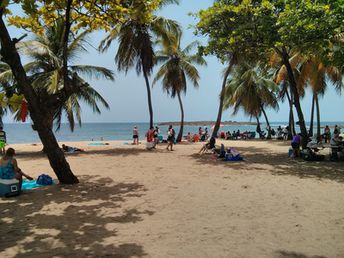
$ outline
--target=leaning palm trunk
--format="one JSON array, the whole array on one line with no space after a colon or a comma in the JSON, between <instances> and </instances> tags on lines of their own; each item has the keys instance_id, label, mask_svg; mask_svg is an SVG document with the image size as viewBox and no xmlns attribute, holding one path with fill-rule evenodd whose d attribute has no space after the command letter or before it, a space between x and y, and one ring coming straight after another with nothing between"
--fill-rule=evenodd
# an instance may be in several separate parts
<instances>
[{"instance_id":1,"label":"leaning palm trunk","mask_svg":"<svg viewBox=\"0 0 344 258\"><path fill-rule=\"evenodd\" d=\"M182 140L183 135L184 119L184 111L182 101L179 90L177 93L177 95L180 107L181 113L181 120L179 132L177 138L176 142L181 142Z\"/></svg>"},{"instance_id":2,"label":"leaning palm trunk","mask_svg":"<svg viewBox=\"0 0 344 258\"><path fill-rule=\"evenodd\" d=\"M267 127L268 128L268 132L267 139L271 139L271 129L269 121L265 111L262 105L261 109L263 114L266 121Z\"/></svg>"},{"instance_id":3,"label":"leaning palm trunk","mask_svg":"<svg viewBox=\"0 0 344 258\"><path fill-rule=\"evenodd\" d=\"M301 106L299 93L297 88L297 84L295 78L292 67L289 60L290 59L286 49L283 49L282 56L283 62L287 69L288 76L290 85L293 95L293 100L298 116L299 120L299 124L302 138L302 149L306 148L308 141L308 134L305 123L304 117Z\"/></svg>"},{"instance_id":4,"label":"leaning palm trunk","mask_svg":"<svg viewBox=\"0 0 344 258\"><path fill-rule=\"evenodd\" d=\"M2 13L0 13L0 35L2 60L6 62L11 68L13 74L23 94L28 102L31 117L34 124L34 128L36 129L46 151L50 164L61 183L68 184L74 184L79 182L72 172L68 163L65 158L64 154L60 148L54 135L52 130L48 127L45 124L44 118L41 113L43 107L38 98L28 78L21 62L20 57L15 46L15 42L11 39L6 26L2 18Z\"/></svg>"},{"instance_id":5,"label":"leaning palm trunk","mask_svg":"<svg viewBox=\"0 0 344 258\"><path fill-rule=\"evenodd\" d=\"M229 75L235 62L234 57L231 60L231 61L224 74L223 82L222 83L222 87L220 95L220 100L217 118L213 131L212 135L213 137L217 137L221 122L223 109L223 105L226 86L227 80Z\"/></svg>"},{"instance_id":6,"label":"leaning palm trunk","mask_svg":"<svg viewBox=\"0 0 344 258\"><path fill-rule=\"evenodd\" d=\"M148 103L150 118L150 127L153 127L153 111L152 104L151 93L150 86L149 82L148 75L144 67L142 67L145 80L146 86L147 91Z\"/></svg>"},{"instance_id":7,"label":"leaning palm trunk","mask_svg":"<svg viewBox=\"0 0 344 258\"><path fill-rule=\"evenodd\" d=\"M315 94L315 100L317 115L317 136L319 137L321 134L321 129L320 114L320 108L319 103L318 94Z\"/></svg>"},{"instance_id":8,"label":"leaning palm trunk","mask_svg":"<svg viewBox=\"0 0 344 258\"><path fill-rule=\"evenodd\" d=\"M295 129L294 119L293 110L293 105L292 98L289 94L287 90L286 93L286 94L289 104L289 126L288 135L288 139L291 140L293 136L294 135L296 134Z\"/></svg>"},{"instance_id":9,"label":"leaning palm trunk","mask_svg":"<svg viewBox=\"0 0 344 258\"><path fill-rule=\"evenodd\" d=\"M315 101L315 94L317 93L313 93L312 103L311 112L310 126L309 131L309 135L312 136L313 136L313 132L314 118Z\"/></svg>"},{"instance_id":10,"label":"leaning palm trunk","mask_svg":"<svg viewBox=\"0 0 344 258\"><path fill-rule=\"evenodd\" d=\"M261 132L261 128L259 118L260 117L256 116L257 123L256 132L259 134Z\"/></svg>"}]
</instances>

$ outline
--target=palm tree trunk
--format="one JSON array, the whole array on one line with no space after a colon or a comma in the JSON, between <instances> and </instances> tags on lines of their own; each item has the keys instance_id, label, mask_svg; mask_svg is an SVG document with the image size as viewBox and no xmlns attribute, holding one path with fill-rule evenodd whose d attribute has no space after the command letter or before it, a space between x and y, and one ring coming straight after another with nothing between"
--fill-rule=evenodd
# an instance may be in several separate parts
<instances>
[{"instance_id":1,"label":"palm tree trunk","mask_svg":"<svg viewBox=\"0 0 344 258\"><path fill-rule=\"evenodd\" d=\"M288 139L291 140L293 136L294 135L296 134L295 129L294 119L293 110L293 105L292 96L290 96L288 91L287 89L286 94L289 104L289 126L288 135Z\"/></svg>"},{"instance_id":2,"label":"palm tree trunk","mask_svg":"<svg viewBox=\"0 0 344 258\"><path fill-rule=\"evenodd\" d=\"M315 94L316 112L317 110L317 136L319 137L321 134L321 129L320 114L320 107L319 103L318 94Z\"/></svg>"},{"instance_id":3,"label":"palm tree trunk","mask_svg":"<svg viewBox=\"0 0 344 258\"><path fill-rule=\"evenodd\" d=\"M217 119L215 123L212 135L212 137L216 137L217 139L219 129L220 127L222 117L223 107L224 97L225 93L225 89L228 77L234 65L235 61L235 57L232 57L232 58L224 74L220 96L220 100L218 112Z\"/></svg>"},{"instance_id":4,"label":"palm tree trunk","mask_svg":"<svg viewBox=\"0 0 344 258\"><path fill-rule=\"evenodd\" d=\"M259 118L260 117L256 116L257 123L256 132L259 134L261 132L261 128Z\"/></svg>"},{"instance_id":5,"label":"palm tree trunk","mask_svg":"<svg viewBox=\"0 0 344 258\"><path fill-rule=\"evenodd\" d=\"M268 128L268 132L267 139L271 139L271 129L269 121L265 111L262 105L261 108L263 114L266 121L267 126Z\"/></svg>"},{"instance_id":6,"label":"palm tree trunk","mask_svg":"<svg viewBox=\"0 0 344 258\"><path fill-rule=\"evenodd\" d=\"M181 142L182 140L183 133L184 121L184 111L182 101L179 90L177 93L177 95L180 107L181 113L181 119L180 128L177 139L177 142Z\"/></svg>"},{"instance_id":7,"label":"palm tree trunk","mask_svg":"<svg viewBox=\"0 0 344 258\"><path fill-rule=\"evenodd\" d=\"M54 135L52 130L48 128L45 124L44 118L40 112L45 109L43 108L30 82L22 65L19 55L15 46L15 42L11 39L6 26L2 18L3 10L0 8L0 36L1 48L0 52L3 60L5 62L10 66L14 76L28 103L31 118L43 144L46 149L48 158L51 166L60 182L66 184L74 184L79 182L72 172L68 163L65 158L64 154L60 148Z\"/></svg>"},{"instance_id":8,"label":"palm tree trunk","mask_svg":"<svg viewBox=\"0 0 344 258\"><path fill-rule=\"evenodd\" d=\"M152 104L151 93L149 81L147 72L146 72L144 67L142 65L142 68L145 80L146 86L147 91L148 103L150 118L150 127L153 127L153 111Z\"/></svg>"},{"instance_id":9,"label":"palm tree trunk","mask_svg":"<svg viewBox=\"0 0 344 258\"><path fill-rule=\"evenodd\" d=\"M283 50L279 52L282 58L283 62L287 69L289 80L290 85L293 93L293 100L298 116L299 120L299 124L301 132L302 140L302 149L306 148L308 141L308 134L305 123L304 117L301 106L300 101L299 93L298 91L296 82L292 67L289 61L289 56L285 48L283 48Z\"/></svg>"},{"instance_id":10,"label":"palm tree trunk","mask_svg":"<svg viewBox=\"0 0 344 258\"><path fill-rule=\"evenodd\" d=\"M312 103L311 112L310 126L309 131L309 136L313 136L313 131L314 117L315 101L315 93L313 93Z\"/></svg>"},{"instance_id":11,"label":"palm tree trunk","mask_svg":"<svg viewBox=\"0 0 344 258\"><path fill-rule=\"evenodd\" d=\"M62 69L64 81L64 87L66 88L68 84L67 82L68 78L68 41L70 32L71 24L70 19L70 15L71 7L73 0L67 0L66 10L65 17L65 27L62 45L63 45L63 55L62 59L63 61L63 65Z\"/></svg>"}]
</instances>

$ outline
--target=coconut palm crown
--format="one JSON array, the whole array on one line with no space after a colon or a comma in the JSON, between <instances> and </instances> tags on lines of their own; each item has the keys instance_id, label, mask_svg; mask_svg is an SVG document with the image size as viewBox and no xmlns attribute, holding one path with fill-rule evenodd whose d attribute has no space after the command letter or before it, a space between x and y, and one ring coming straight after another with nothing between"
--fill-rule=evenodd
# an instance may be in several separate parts
<instances>
[{"instance_id":1,"label":"coconut palm crown","mask_svg":"<svg viewBox=\"0 0 344 258\"><path fill-rule=\"evenodd\" d=\"M187 87L187 80L191 82L195 88L198 88L200 76L194 64L199 65L206 65L205 59L201 56L197 54L190 54L191 50L198 45L198 42L193 42L183 49L181 47L181 34L170 36L170 40L161 42L163 47L162 51L157 52L156 61L162 64L157 73L153 82L153 86L157 81L162 80L162 84L163 90L170 94L173 99L176 95L179 101L181 112L181 124L179 133L177 138L177 142L181 141L183 132L184 115L184 111L181 97L181 93L186 93Z\"/></svg>"},{"instance_id":2,"label":"coconut palm crown","mask_svg":"<svg viewBox=\"0 0 344 258\"><path fill-rule=\"evenodd\" d=\"M236 114L241 107L250 117L254 117L258 120L259 116L263 113L268 127L268 139L271 135L270 126L265 110L268 107L275 109L278 109L278 104L277 97L278 87L272 80L265 77L263 71L257 66L253 67L247 64L242 64L236 66L232 75L232 78L228 80L225 93L224 109L227 109L232 106L233 108L233 114Z\"/></svg>"},{"instance_id":3,"label":"coconut palm crown","mask_svg":"<svg viewBox=\"0 0 344 258\"><path fill-rule=\"evenodd\" d=\"M78 65L70 64L68 67L68 85L65 85L62 71L63 63L63 51L64 21L60 18L50 27L46 27L43 35L35 35L33 40L18 43L19 51L28 56L29 61L24 67L28 75L37 94L42 102L46 102L46 106L50 109L47 113L47 121L52 128L54 119L58 130L60 127L62 117L65 113L72 131L75 125L75 118L81 126L81 102L85 103L92 108L94 112L100 113L100 109L98 103L102 104L105 108L110 108L105 100L83 77L86 76L89 78L104 78L110 80L114 80L114 75L112 71L103 67L88 65ZM85 44L88 32L84 32L75 37L70 36L68 47L68 60L72 64L81 52L86 52ZM0 73L0 84L13 81L11 70L9 69ZM16 93L20 94L20 87L14 86ZM17 120L22 116L16 114ZM19 108L18 113L21 113Z\"/></svg>"},{"instance_id":4,"label":"coconut palm crown","mask_svg":"<svg viewBox=\"0 0 344 258\"><path fill-rule=\"evenodd\" d=\"M154 15L149 22L143 23L139 17L133 17L128 21L123 24L116 25L113 29L101 43L99 49L103 52L109 49L114 40L118 40L119 44L115 58L115 63L118 70L126 73L134 67L138 75L143 74L145 81L147 93L149 111L150 115L150 127L153 127L153 112L150 88L149 77L151 74L155 63L154 42L158 39L162 39L167 40L169 35L180 33L180 29L179 25L176 21L157 16ZM177 3L180 1L174 0L162 0L160 3L160 7L173 3Z\"/></svg>"}]
</instances>

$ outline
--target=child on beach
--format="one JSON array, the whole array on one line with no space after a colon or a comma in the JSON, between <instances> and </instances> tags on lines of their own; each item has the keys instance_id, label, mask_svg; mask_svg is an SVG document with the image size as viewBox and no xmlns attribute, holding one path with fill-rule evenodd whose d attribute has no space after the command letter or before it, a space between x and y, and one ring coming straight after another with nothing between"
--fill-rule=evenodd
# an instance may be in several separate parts
<instances>
[{"instance_id":1,"label":"child on beach","mask_svg":"<svg viewBox=\"0 0 344 258\"><path fill-rule=\"evenodd\" d=\"M2 126L0 126L0 142L1 154L4 155L5 153L6 137L6 132L4 131Z\"/></svg>"},{"instance_id":2,"label":"child on beach","mask_svg":"<svg viewBox=\"0 0 344 258\"><path fill-rule=\"evenodd\" d=\"M173 146L175 139L175 132L172 126L173 125L170 125L168 131L168 136L167 138L168 144L166 149L169 150L173 151Z\"/></svg>"}]
</instances>

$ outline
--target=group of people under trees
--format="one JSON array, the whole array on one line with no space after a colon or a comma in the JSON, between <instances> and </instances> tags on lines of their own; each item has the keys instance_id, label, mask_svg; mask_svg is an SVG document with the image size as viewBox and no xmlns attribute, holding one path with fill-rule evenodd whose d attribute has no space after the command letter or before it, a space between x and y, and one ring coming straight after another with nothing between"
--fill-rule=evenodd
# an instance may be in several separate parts
<instances>
[{"instance_id":1,"label":"group of people under trees","mask_svg":"<svg viewBox=\"0 0 344 258\"><path fill-rule=\"evenodd\" d=\"M320 149L324 147L323 143L329 143L331 151L330 160L335 161L339 159L338 153L342 153L344 149L344 144L343 137L340 136L341 131L338 125L334 126L333 135L328 125L326 125L324 129L324 133L321 135L309 138L308 143L306 149L301 152L300 147L301 147L302 139L301 133L294 135L291 142L292 152L290 156L296 158L304 156L314 158L312 159L316 160L320 158L321 161L324 157L316 154Z\"/></svg>"},{"instance_id":2,"label":"group of people under trees","mask_svg":"<svg viewBox=\"0 0 344 258\"><path fill-rule=\"evenodd\" d=\"M204 128L204 129L201 127L199 127L198 131L199 132L192 135L191 136L191 132L188 132L185 138L186 141L191 142L197 142L201 141L203 142L208 140L209 138L209 131L207 127Z\"/></svg>"}]
</instances>

